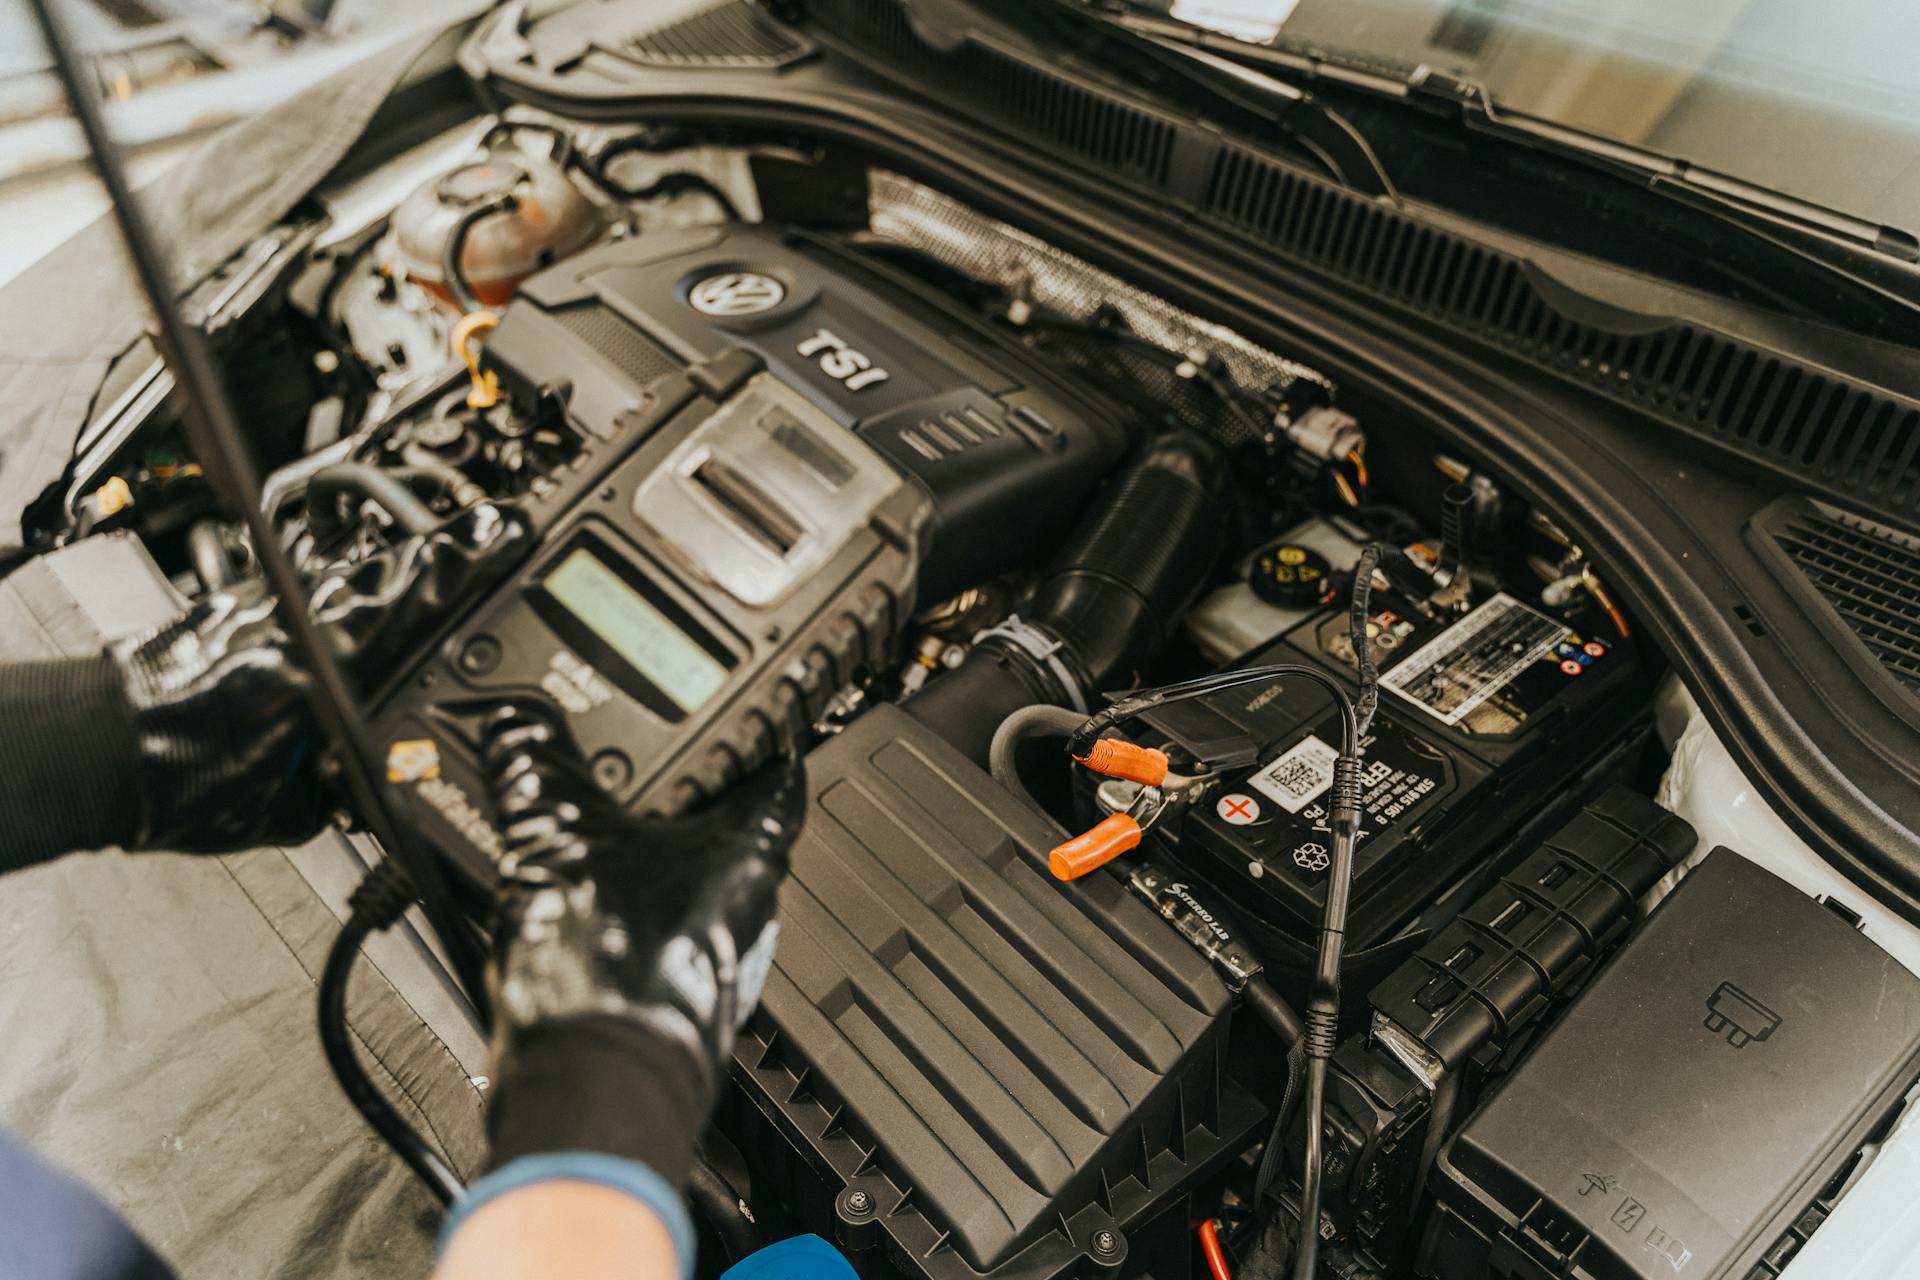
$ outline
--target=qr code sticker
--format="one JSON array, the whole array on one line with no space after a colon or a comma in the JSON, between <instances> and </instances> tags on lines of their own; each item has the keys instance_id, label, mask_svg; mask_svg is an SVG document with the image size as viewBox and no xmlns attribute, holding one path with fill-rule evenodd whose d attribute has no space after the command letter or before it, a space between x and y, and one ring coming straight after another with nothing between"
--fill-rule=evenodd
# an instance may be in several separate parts
<instances>
[{"instance_id":1,"label":"qr code sticker","mask_svg":"<svg viewBox=\"0 0 1920 1280\"><path fill-rule=\"evenodd\" d=\"M1333 779L1336 750L1317 736L1310 735L1276 758L1250 777L1249 785L1271 799L1291 814L1296 814L1327 791Z\"/></svg>"}]
</instances>

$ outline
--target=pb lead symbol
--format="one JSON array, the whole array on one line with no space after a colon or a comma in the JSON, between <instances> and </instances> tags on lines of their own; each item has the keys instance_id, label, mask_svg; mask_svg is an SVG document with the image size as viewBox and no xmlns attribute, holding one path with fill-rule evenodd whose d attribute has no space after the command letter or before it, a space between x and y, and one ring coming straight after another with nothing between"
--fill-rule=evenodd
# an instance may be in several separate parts
<instances>
[{"instance_id":1,"label":"pb lead symbol","mask_svg":"<svg viewBox=\"0 0 1920 1280\"><path fill-rule=\"evenodd\" d=\"M1725 1038L1734 1049L1742 1049L1749 1043L1768 1040L1781 1023L1782 1018L1732 982L1722 982L1706 1000L1708 1014L1703 1023L1706 1029Z\"/></svg>"}]
</instances>

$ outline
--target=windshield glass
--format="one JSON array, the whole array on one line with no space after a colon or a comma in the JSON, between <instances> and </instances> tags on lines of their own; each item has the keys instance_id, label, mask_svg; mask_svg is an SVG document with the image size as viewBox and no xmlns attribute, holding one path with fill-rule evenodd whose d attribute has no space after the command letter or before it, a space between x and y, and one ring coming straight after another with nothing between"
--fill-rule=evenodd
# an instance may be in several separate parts
<instances>
[{"instance_id":1,"label":"windshield glass","mask_svg":"<svg viewBox=\"0 0 1920 1280\"><path fill-rule=\"evenodd\" d=\"M1920 228L1920 76L1913 61L1920 46L1920 0L1171 0L1171 17L1251 41L1408 70L1423 64L1480 82L1501 106L1675 157L1851 215L1902 229ZM1136 10L1168 13L1167 1L1133 0Z\"/></svg>"}]
</instances>

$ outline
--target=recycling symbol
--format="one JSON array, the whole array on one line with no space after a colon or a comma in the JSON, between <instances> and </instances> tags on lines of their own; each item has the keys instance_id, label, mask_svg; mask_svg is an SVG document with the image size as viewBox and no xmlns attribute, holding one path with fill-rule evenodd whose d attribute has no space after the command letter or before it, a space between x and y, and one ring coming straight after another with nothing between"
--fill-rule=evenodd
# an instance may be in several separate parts
<instances>
[{"instance_id":1,"label":"recycling symbol","mask_svg":"<svg viewBox=\"0 0 1920 1280\"><path fill-rule=\"evenodd\" d=\"M1330 859L1327 849L1318 842L1302 843L1294 852L1293 859L1298 866L1311 873L1316 873L1324 870L1329 866Z\"/></svg>"}]
</instances>

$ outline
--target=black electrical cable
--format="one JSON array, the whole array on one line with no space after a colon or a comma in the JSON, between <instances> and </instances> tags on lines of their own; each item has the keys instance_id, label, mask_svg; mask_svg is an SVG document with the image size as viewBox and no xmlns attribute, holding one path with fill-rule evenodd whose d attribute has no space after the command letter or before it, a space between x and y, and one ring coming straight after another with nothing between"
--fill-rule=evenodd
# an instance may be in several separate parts
<instances>
[{"instance_id":1,"label":"black electrical cable","mask_svg":"<svg viewBox=\"0 0 1920 1280\"><path fill-rule=\"evenodd\" d=\"M1275 1033L1281 1040L1284 1048L1290 1051L1304 1038L1304 1026L1299 1016L1265 979L1256 976L1247 982L1241 994L1244 1001Z\"/></svg>"},{"instance_id":2,"label":"black electrical cable","mask_svg":"<svg viewBox=\"0 0 1920 1280\"><path fill-rule=\"evenodd\" d=\"M1364 548L1355 567L1349 602L1349 628L1354 647L1359 694L1356 700L1356 713L1359 733L1364 737L1369 731L1378 706L1379 690L1379 674L1368 638L1370 619L1370 596L1374 572L1383 552L1376 543Z\"/></svg>"},{"instance_id":3,"label":"black electrical cable","mask_svg":"<svg viewBox=\"0 0 1920 1280\"><path fill-rule=\"evenodd\" d=\"M1333 699L1342 721L1342 757L1359 757L1360 737L1354 704L1344 687L1320 669L1303 663L1266 664L1216 673L1149 689L1123 697L1089 718L1068 738L1067 753L1074 757L1083 757L1102 732L1125 720L1157 707L1216 693L1223 690L1285 677L1299 678L1323 687Z\"/></svg>"},{"instance_id":4,"label":"black electrical cable","mask_svg":"<svg viewBox=\"0 0 1920 1280\"><path fill-rule=\"evenodd\" d=\"M367 1074L354 1048L347 1018L346 1001L350 975L364 940L396 922L409 907L412 893L404 872L390 859L376 867L350 897L350 914L329 951L318 988L318 1028L325 1057L344 1092L369 1125L395 1151L443 1205L450 1205L465 1194L464 1185L448 1163L408 1124Z\"/></svg>"},{"instance_id":5,"label":"black electrical cable","mask_svg":"<svg viewBox=\"0 0 1920 1280\"><path fill-rule=\"evenodd\" d=\"M1459 1098L1461 1083L1459 1071L1447 1071L1434 1088L1430 1104L1427 1132L1422 1144L1414 1185L1423 1188L1437 1160L1438 1151L1452 1122Z\"/></svg>"},{"instance_id":6,"label":"black electrical cable","mask_svg":"<svg viewBox=\"0 0 1920 1280\"><path fill-rule=\"evenodd\" d=\"M1303 1021L1305 1133L1300 1226L1296 1242L1294 1280L1312 1280L1317 1262L1317 1226L1323 1174L1321 1135L1327 1066L1337 1044L1340 975L1355 849L1359 833L1363 723L1354 699L1333 678L1315 667L1292 663L1264 665L1208 675L1125 696L1087 720L1068 740L1068 755L1083 758L1102 731L1149 709L1283 676L1304 679L1329 691L1342 720L1342 745L1334 764L1329 804L1330 864L1311 998ZM1377 703L1377 677L1368 636L1366 606L1376 549L1370 547L1361 559L1367 582L1356 581L1357 605L1349 616L1360 682L1360 700L1368 727Z\"/></svg>"},{"instance_id":7,"label":"black electrical cable","mask_svg":"<svg viewBox=\"0 0 1920 1280\"><path fill-rule=\"evenodd\" d=\"M692 1208L713 1227L730 1264L738 1262L760 1250L764 1244L760 1231L744 1210L741 1198L729 1182L703 1156L696 1160L688 1178L687 1195Z\"/></svg>"},{"instance_id":8,"label":"black electrical cable","mask_svg":"<svg viewBox=\"0 0 1920 1280\"><path fill-rule=\"evenodd\" d=\"M1359 832L1361 787L1359 742L1353 751L1336 758L1328 803L1331 853L1316 965L1305 1015L1304 1149L1299 1224L1293 1270L1294 1280L1315 1280L1319 1240L1319 1210L1325 1166L1321 1146L1328 1064L1337 1046L1341 967L1355 851ZM1372 575L1380 550L1371 545L1362 552L1350 594L1350 633L1359 684L1355 729L1357 739L1369 730L1378 700L1378 672L1371 653L1368 608Z\"/></svg>"},{"instance_id":9,"label":"black electrical cable","mask_svg":"<svg viewBox=\"0 0 1920 1280\"><path fill-rule=\"evenodd\" d=\"M1295 1043L1285 1056L1286 1080L1280 1100L1276 1107L1268 1139L1256 1172L1253 1202L1259 1206L1281 1172L1283 1139L1301 1101L1301 1084L1304 1076L1306 1053L1304 1044Z\"/></svg>"},{"instance_id":10,"label":"black electrical cable","mask_svg":"<svg viewBox=\"0 0 1920 1280\"><path fill-rule=\"evenodd\" d=\"M31 0L31 6L61 84L83 133L130 258L158 325L157 344L184 393L182 418L188 440L229 513L243 522L269 584L294 655L312 676L307 697L317 722L337 749L345 784L357 812L386 850L408 870L429 922L445 943L465 992L484 1017L483 953L476 933L456 909L436 855L416 842L394 818L370 738L354 715L351 689L326 638L307 610L302 581L261 502L262 486L234 403L207 335L186 321L159 243L138 202L73 39L54 0Z\"/></svg>"},{"instance_id":11,"label":"black electrical cable","mask_svg":"<svg viewBox=\"0 0 1920 1280\"><path fill-rule=\"evenodd\" d=\"M1276 1034L1285 1049L1286 1080L1256 1175L1254 1201L1257 1206L1278 1174L1281 1148L1287 1128L1300 1097L1300 1085L1304 1070L1305 1051L1303 1043L1305 1029L1300 1017L1264 978L1256 976L1248 981L1242 992L1243 1000Z\"/></svg>"}]
</instances>

